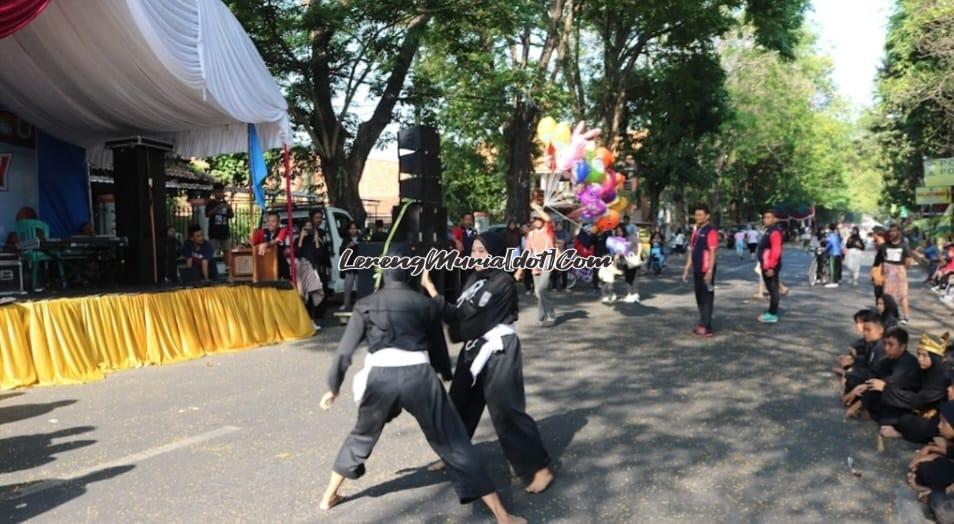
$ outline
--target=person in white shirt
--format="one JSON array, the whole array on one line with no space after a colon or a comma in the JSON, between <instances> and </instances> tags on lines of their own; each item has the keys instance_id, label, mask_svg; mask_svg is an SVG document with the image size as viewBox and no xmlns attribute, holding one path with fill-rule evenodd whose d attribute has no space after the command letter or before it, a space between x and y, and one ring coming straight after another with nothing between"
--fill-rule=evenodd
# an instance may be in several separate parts
<instances>
[{"instance_id":1,"label":"person in white shirt","mask_svg":"<svg viewBox=\"0 0 954 524\"><path fill-rule=\"evenodd\" d=\"M751 260L755 261L756 250L758 246L759 238L759 232L755 229L751 227L751 224L746 226L745 234L747 246L749 250Z\"/></svg>"}]
</instances>

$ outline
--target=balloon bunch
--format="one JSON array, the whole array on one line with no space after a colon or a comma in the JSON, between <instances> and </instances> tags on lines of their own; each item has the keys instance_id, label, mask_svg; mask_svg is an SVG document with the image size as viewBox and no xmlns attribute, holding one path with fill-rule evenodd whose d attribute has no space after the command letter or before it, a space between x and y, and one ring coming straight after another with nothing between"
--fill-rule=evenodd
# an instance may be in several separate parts
<instances>
[{"instance_id":1,"label":"balloon bunch","mask_svg":"<svg viewBox=\"0 0 954 524\"><path fill-rule=\"evenodd\" d=\"M610 231L619 224L621 216L629 204L627 198L619 194L625 181L625 177L611 169L615 159L612 152L605 147L597 145L596 140L600 134L600 129L586 130L582 121L571 131L570 124L563 122L558 123L551 117L547 116L541 119L537 127L537 137L545 146L547 166L551 171L564 172L576 186L576 195L581 206L570 215L592 222L596 231Z\"/></svg>"}]
</instances>

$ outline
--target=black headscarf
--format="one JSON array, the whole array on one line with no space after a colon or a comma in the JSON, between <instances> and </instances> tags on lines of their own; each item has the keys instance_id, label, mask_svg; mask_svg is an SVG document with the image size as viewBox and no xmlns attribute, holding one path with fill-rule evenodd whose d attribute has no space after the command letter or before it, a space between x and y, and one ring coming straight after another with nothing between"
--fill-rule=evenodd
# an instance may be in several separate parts
<instances>
[{"instance_id":1,"label":"black headscarf","mask_svg":"<svg viewBox=\"0 0 954 524\"><path fill-rule=\"evenodd\" d=\"M488 253L489 255L498 257L506 255L506 244L503 238L498 234L491 232L485 232L478 235L476 239L480 241Z\"/></svg>"},{"instance_id":2,"label":"black headscarf","mask_svg":"<svg viewBox=\"0 0 954 524\"><path fill-rule=\"evenodd\" d=\"M398 268L389 268L383 270L383 278L384 283L393 282L402 282L409 283L413 278L410 270ZM399 244L389 248L387 255L399 257L411 257L413 254L408 246Z\"/></svg>"},{"instance_id":3,"label":"black headscarf","mask_svg":"<svg viewBox=\"0 0 954 524\"><path fill-rule=\"evenodd\" d=\"M884 311L881 316L884 327L887 328L896 326L900 317L897 303L891 295L883 294L881 298L884 304Z\"/></svg>"}]
</instances>

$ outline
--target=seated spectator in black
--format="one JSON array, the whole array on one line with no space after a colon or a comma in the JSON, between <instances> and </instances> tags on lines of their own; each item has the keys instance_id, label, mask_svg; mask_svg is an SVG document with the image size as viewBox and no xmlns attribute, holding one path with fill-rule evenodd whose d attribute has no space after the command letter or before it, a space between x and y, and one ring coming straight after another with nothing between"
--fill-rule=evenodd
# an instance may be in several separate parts
<instances>
[{"instance_id":1,"label":"seated spectator in black","mask_svg":"<svg viewBox=\"0 0 954 524\"><path fill-rule=\"evenodd\" d=\"M908 483L916 493L920 501L927 502L929 496L933 499L945 499L954 484L954 446L951 441L954 440L954 428L951 423L954 419L954 402L947 401L940 404L939 408L938 439L917 451L914 458L909 465ZM939 518L939 522L951 522L950 518L943 520ZM932 509L936 509L932 503Z\"/></svg>"},{"instance_id":2,"label":"seated spectator in black","mask_svg":"<svg viewBox=\"0 0 954 524\"><path fill-rule=\"evenodd\" d=\"M875 360L871 368L872 376L847 394L846 405L857 404L852 400L859 400L872 419L885 425L895 423L899 415L897 411L885 406L882 402L882 391L889 386L895 390L915 391L919 385L919 368L917 358L907 351L908 335L907 331L897 327L886 331L883 337L883 358Z\"/></svg>"},{"instance_id":3,"label":"seated spectator in black","mask_svg":"<svg viewBox=\"0 0 954 524\"><path fill-rule=\"evenodd\" d=\"M891 295L885 294L877 298L877 308L882 317L882 322L886 330L897 325L900 315L897 303Z\"/></svg>"},{"instance_id":4,"label":"seated spectator in black","mask_svg":"<svg viewBox=\"0 0 954 524\"><path fill-rule=\"evenodd\" d=\"M946 338L936 339L925 333L919 341L917 349L918 379L914 388L906 389L881 379L873 379L869 380L872 393L881 391L880 398L874 398L874 406L868 410L881 425L881 436L888 438L898 438L904 436L895 426L899 427L902 417L926 414L936 408L937 404L946 398L946 391L949 383L947 366L944 357L946 349Z\"/></svg>"},{"instance_id":5,"label":"seated spectator in black","mask_svg":"<svg viewBox=\"0 0 954 524\"><path fill-rule=\"evenodd\" d=\"M185 261L187 268L184 273L189 273L189 277L182 280L200 280L211 281L216 279L217 275L217 268L211 243L207 242L202 227L198 225L194 225L189 228L189 235L188 239L184 244L180 252Z\"/></svg>"},{"instance_id":6,"label":"seated spectator in black","mask_svg":"<svg viewBox=\"0 0 954 524\"><path fill-rule=\"evenodd\" d=\"M879 313L870 309L863 317L863 344L855 350L856 355L846 362L848 366L845 371L843 381L845 396L843 400L848 407L848 394L855 388L874 376L873 370L876 362L884 357L883 339L884 329Z\"/></svg>"},{"instance_id":7,"label":"seated spectator in black","mask_svg":"<svg viewBox=\"0 0 954 524\"><path fill-rule=\"evenodd\" d=\"M871 310L869 309L864 309L856 312L853 317L855 331L860 338L851 343L847 354L838 357L836 367L832 369L838 376L843 376L848 368L853 364L854 360L858 357L859 351L864 351L866 347L864 336L864 319Z\"/></svg>"},{"instance_id":8,"label":"seated spectator in black","mask_svg":"<svg viewBox=\"0 0 954 524\"><path fill-rule=\"evenodd\" d=\"M913 413L905 414L899 420L895 427L907 441L922 444L929 443L938 436L938 429L939 417L937 409L928 409ZM939 367L944 370L946 389L942 400L954 401L954 374L952 374L949 361L945 358L938 364L932 364L932 368ZM951 346L946 346L944 353L948 352ZM941 341L945 340L948 336L947 332ZM920 360L920 348L919 350L919 362Z\"/></svg>"}]
</instances>

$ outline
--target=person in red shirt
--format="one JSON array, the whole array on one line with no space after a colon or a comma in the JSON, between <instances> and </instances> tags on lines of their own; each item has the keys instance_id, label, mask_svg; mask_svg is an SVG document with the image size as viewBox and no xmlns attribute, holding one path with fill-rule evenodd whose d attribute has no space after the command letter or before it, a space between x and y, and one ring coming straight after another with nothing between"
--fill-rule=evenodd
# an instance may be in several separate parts
<instances>
[{"instance_id":1,"label":"person in red shirt","mask_svg":"<svg viewBox=\"0 0 954 524\"><path fill-rule=\"evenodd\" d=\"M766 228L758 249L758 256L762 277L770 296L770 305L769 310L758 318L761 323L777 323L780 294L779 272L782 266L782 255L783 235L781 227L777 222L777 218L772 210L768 210L763 213L763 223Z\"/></svg>"},{"instance_id":2,"label":"person in red shirt","mask_svg":"<svg viewBox=\"0 0 954 524\"><path fill-rule=\"evenodd\" d=\"M252 232L250 240L259 255L263 255L269 247L278 247L278 270L279 278L286 279L290 279L290 270L289 265L284 253L284 247L287 234L287 228L281 228L280 219L278 212L269 212L266 219L266 223L265 227Z\"/></svg>"},{"instance_id":3,"label":"person in red shirt","mask_svg":"<svg viewBox=\"0 0 954 524\"><path fill-rule=\"evenodd\" d=\"M688 282L690 270L693 274L696 300L700 315L700 322L693 331L694 335L702 337L713 337L712 320L714 305L714 280L716 265L716 256L719 243L719 236L717 231L709 222L711 216L708 206L704 204L697 204L694 209L694 216L696 227L690 242L690 256L688 256L683 276L683 281Z\"/></svg>"}]
</instances>

